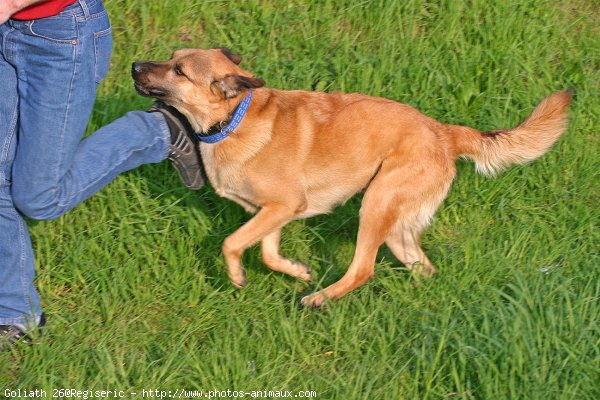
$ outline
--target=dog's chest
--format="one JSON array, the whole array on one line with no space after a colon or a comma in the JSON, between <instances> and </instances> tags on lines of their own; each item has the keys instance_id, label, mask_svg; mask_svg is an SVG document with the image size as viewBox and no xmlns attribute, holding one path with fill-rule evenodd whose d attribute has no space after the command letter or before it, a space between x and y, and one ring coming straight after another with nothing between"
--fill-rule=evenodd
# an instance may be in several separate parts
<instances>
[{"instance_id":1,"label":"dog's chest","mask_svg":"<svg viewBox=\"0 0 600 400\"><path fill-rule=\"evenodd\" d=\"M200 149L206 174L211 184L219 196L226 198L235 202L240 205L249 212L256 212L260 206L253 203L249 196L244 194L244 180L241 166L236 163L226 162L220 162L216 156L215 151L215 146L211 145L201 145Z\"/></svg>"}]
</instances>

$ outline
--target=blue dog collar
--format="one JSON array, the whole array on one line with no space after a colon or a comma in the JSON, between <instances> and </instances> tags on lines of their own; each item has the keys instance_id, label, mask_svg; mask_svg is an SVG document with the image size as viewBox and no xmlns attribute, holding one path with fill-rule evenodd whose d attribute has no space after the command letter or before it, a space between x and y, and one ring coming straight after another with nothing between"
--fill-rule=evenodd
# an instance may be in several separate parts
<instances>
[{"instance_id":1,"label":"blue dog collar","mask_svg":"<svg viewBox=\"0 0 600 400\"><path fill-rule=\"evenodd\" d=\"M233 131L237 128L243 119L248 109L252 99L253 94L251 89L237 107L233 117L228 125L215 134L205 135L198 133L194 134L197 139L205 143L213 144L219 142L223 140Z\"/></svg>"}]
</instances>

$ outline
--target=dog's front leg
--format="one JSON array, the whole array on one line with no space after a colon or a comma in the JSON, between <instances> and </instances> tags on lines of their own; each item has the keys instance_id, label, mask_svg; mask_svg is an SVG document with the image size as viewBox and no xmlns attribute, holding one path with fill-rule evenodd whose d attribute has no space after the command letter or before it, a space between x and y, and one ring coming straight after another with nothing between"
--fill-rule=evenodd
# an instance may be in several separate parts
<instances>
[{"instance_id":1,"label":"dog's front leg","mask_svg":"<svg viewBox=\"0 0 600 400\"><path fill-rule=\"evenodd\" d=\"M249 221L226 239L223 244L222 251L227 264L229 277L232 283L237 287L241 288L245 286L246 282L245 271L241 263L241 256L246 249L261 240L270 233L278 229L293 219L298 212L299 208L277 203L265 206Z\"/></svg>"},{"instance_id":2,"label":"dog's front leg","mask_svg":"<svg viewBox=\"0 0 600 400\"><path fill-rule=\"evenodd\" d=\"M279 250L281 234L281 228L277 228L263 238L261 244L263 259L263 261L271 270L281 272L305 281L311 281L311 272L309 267L304 263L283 257L279 254Z\"/></svg>"}]
</instances>

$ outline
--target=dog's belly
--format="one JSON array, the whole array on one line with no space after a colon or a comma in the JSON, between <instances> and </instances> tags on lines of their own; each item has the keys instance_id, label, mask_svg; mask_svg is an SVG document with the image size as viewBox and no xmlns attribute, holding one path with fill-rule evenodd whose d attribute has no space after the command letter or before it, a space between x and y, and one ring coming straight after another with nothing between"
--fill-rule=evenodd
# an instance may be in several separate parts
<instances>
[{"instance_id":1,"label":"dog's belly","mask_svg":"<svg viewBox=\"0 0 600 400\"><path fill-rule=\"evenodd\" d=\"M335 206L342 204L354 195L356 191L350 193L346 192L336 191L335 188L332 190L326 190L313 193L308 197L306 210L297 217L300 218L305 218L330 212Z\"/></svg>"},{"instance_id":2,"label":"dog's belly","mask_svg":"<svg viewBox=\"0 0 600 400\"><path fill-rule=\"evenodd\" d=\"M355 171L351 174L347 173L334 173L330 175L325 174L320 177L327 176L334 178L322 181L317 186L314 181L307 189L306 194L307 208L298 218L304 218L330 212L335 207L344 203L357 193L363 191L368 185L374 174L368 167L364 169Z\"/></svg>"},{"instance_id":3,"label":"dog's belly","mask_svg":"<svg viewBox=\"0 0 600 400\"><path fill-rule=\"evenodd\" d=\"M218 193L219 195L232 201L243 207L247 212L252 213L256 213L261 208L250 200L240 196L237 193L224 191L219 191Z\"/></svg>"}]
</instances>

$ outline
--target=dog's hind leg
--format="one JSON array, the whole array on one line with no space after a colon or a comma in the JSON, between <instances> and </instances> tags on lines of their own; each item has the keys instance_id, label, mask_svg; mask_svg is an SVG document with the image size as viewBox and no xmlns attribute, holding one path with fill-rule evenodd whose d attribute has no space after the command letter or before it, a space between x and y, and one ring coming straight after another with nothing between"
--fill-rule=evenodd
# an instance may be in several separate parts
<instances>
[{"instance_id":1,"label":"dog's hind leg","mask_svg":"<svg viewBox=\"0 0 600 400\"><path fill-rule=\"evenodd\" d=\"M386 244L398 260L405 264L408 269L425 277L431 277L437 270L423 251L420 245L420 230L403 227L401 223L398 223L386 239Z\"/></svg>"},{"instance_id":2,"label":"dog's hind leg","mask_svg":"<svg viewBox=\"0 0 600 400\"><path fill-rule=\"evenodd\" d=\"M422 179L425 183L413 189L413 197L402 204L402 211L385 241L387 245L397 259L403 263L408 269L425 277L431 277L437 270L421 248L421 233L429 224L439 206L446 196L452 181L454 168L438 170L438 173L428 173L428 179Z\"/></svg>"},{"instance_id":3,"label":"dog's hind leg","mask_svg":"<svg viewBox=\"0 0 600 400\"><path fill-rule=\"evenodd\" d=\"M264 263L272 270L284 273L300 279L304 281L311 281L311 273L308 266L300 262L282 257L279 253L279 248L281 233L281 229L279 228L264 237L261 243L262 254Z\"/></svg>"},{"instance_id":4,"label":"dog's hind leg","mask_svg":"<svg viewBox=\"0 0 600 400\"><path fill-rule=\"evenodd\" d=\"M446 195L452 181L454 172L453 165L420 159L414 160L404 157L398 157L384 161L380 170L367 189L364 196L360 212L360 221L355 256L346 274L337 282L319 292L302 299L302 305L319 306L327 299L336 299L365 283L374 273L374 264L379 246L386 240L394 252L404 262L416 269L415 263L421 262L424 266L418 271L426 276L431 274L436 270L418 245L418 230L416 237L411 237L411 231L402 230L400 237L397 228L404 226L425 227Z\"/></svg>"},{"instance_id":5,"label":"dog's hind leg","mask_svg":"<svg viewBox=\"0 0 600 400\"><path fill-rule=\"evenodd\" d=\"M355 254L347 272L339 281L316 293L305 297L301 300L302 304L307 306L318 307L327 299L333 300L339 298L368 281L374 275L374 265L378 249L388 235L398 217L400 210L398 205L404 195L402 191L398 190L398 182L405 178L406 171L402 168L383 165L369 186L363 198L360 214L360 221Z\"/></svg>"}]
</instances>

